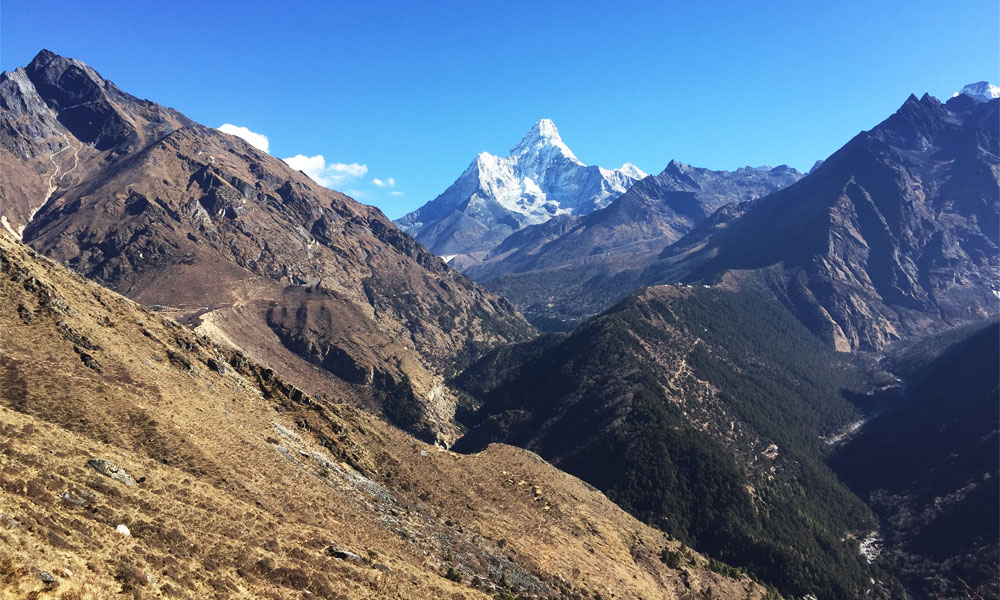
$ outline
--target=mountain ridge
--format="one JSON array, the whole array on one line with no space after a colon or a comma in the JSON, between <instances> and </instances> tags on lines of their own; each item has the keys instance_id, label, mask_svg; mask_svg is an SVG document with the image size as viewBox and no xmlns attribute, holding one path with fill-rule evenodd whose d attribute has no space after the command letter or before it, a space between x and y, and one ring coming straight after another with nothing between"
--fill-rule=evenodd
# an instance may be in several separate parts
<instances>
[{"instance_id":1,"label":"mountain ridge","mask_svg":"<svg viewBox=\"0 0 1000 600\"><path fill-rule=\"evenodd\" d=\"M327 189L241 139L198 124L156 104L123 93L81 62L42 52L22 75L3 75L0 96L17 99L24 88L35 95L7 106L38 108L30 112L2 111L7 127L0 129L0 190L25 191L24 202L5 193L0 208L14 229L24 226L23 239L39 251L147 305L156 305L274 366L297 385L313 394L332 393L345 383L367 389L369 408L386 413L401 425L445 444L456 435L450 416L455 400L443 379L495 343L532 336L531 328L506 301L476 286L397 229L377 208L362 205L345 195ZM36 113L53 117L35 121Z\"/></svg>"},{"instance_id":2,"label":"mountain ridge","mask_svg":"<svg viewBox=\"0 0 1000 600\"><path fill-rule=\"evenodd\" d=\"M546 224L530 226L510 236L484 257L480 263L465 267L463 271L479 282L507 274L571 267L583 261L605 261L608 274L630 267L669 246L724 205L752 200L792 184L803 176L797 171L784 165L777 167L745 167L732 171L718 171L690 166L672 159L660 174L643 177L607 206L568 222L561 223L558 233L546 232Z\"/></svg>"},{"instance_id":3,"label":"mountain ridge","mask_svg":"<svg viewBox=\"0 0 1000 600\"><path fill-rule=\"evenodd\" d=\"M727 278L743 279L750 286L767 285L818 334L840 350L878 350L894 340L988 317L995 309L994 281L1000 280L1000 250L992 232L1000 230L1000 166L996 100L979 102L964 94L942 103L926 94L920 100L912 94L895 113L870 130L858 134L799 181L770 195L720 209L672 244L608 270L596 257L583 257L571 268L531 271L531 255L523 272L502 272L483 283L508 297L536 323L570 324L606 308L639 286L678 282L712 284Z\"/></svg>"},{"instance_id":4,"label":"mountain ridge","mask_svg":"<svg viewBox=\"0 0 1000 600\"><path fill-rule=\"evenodd\" d=\"M401 228L438 255L473 254L487 250L511 233L531 224L541 223L561 214L586 214L604 205L612 198L625 191L643 172L627 162L620 170L584 165L565 144L551 119L543 119L535 123L505 158L481 152L458 179L435 199L395 221Z\"/></svg>"}]
</instances>

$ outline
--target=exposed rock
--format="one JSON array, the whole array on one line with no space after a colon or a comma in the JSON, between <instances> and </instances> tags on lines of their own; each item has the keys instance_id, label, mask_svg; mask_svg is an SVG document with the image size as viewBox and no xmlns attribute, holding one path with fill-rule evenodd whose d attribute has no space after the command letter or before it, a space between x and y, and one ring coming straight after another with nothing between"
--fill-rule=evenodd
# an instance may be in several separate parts
<instances>
[{"instance_id":1,"label":"exposed rock","mask_svg":"<svg viewBox=\"0 0 1000 600\"><path fill-rule=\"evenodd\" d=\"M74 350L79 356L84 365L93 370L99 373L103 372L100 364L94 357L77 346L74 346Z\"/></svg>"},{"instance_id":2,"label":"exposed rock","mask_svg":"<svg viewBox=\"0 0 1000 600\"><path fill-rule=\"evenodd\" d=\"M57 583L57 579L48 571L37 568L33 570L36 576L40 581L48 586Z\"/></svg>"},{"instance_id":3,"label":"exposed rock","mask_svg":"<svg viewBox=\"0 0 1000 600\"><path fill-rule=\"evenodd\" d=\"M62 495L62 499L68 503L78 506L82 506L86 504L87 500L71 491L66 490Z\"/></svg>"},{"instance_id":4,"label":"exposed rock","mask_svg":"<svg viewBox=\"0 0 1000 600\"><path fill-rule=\"evenodd\" d=\"M286 427L278 423L273 423L274 430L280 435L288 440L295 442L299 442L299 437L293 432Z\"/></svg>"},{"instance_id":5,"label":"exposed rock","mask_svg":"<svg viewBox=\"0 0 1000 600\"><path fill-rule=\"evenodd\" d=\"M194 369L191 362L184 354L169 349L167 351L167 356L170 362L176 366L190 372Z\"/></svg>"},{"instance_id":6,"label":"exposed rock","mask_svg":"<svg viewBox=\"0 0 1000 600\"><path fill-rule=\"evenodd\" d=\"M335 546L331 546L327 548L326 553L335 558L355 562L364 562L361 556L357 554Z\"/></svg>"},{"instance_id":7,"label":"exposed rock","mask_svg":"<svg viewBox=\"0 0 1000 600\"><path fill-rule=\"evenodd\" d=\"M18 315L20 316L25 325L31 324L34 319L34 315L32 311L23 304L19 304L17 308Z\"/></svg>"},{"instance_id":8,"label":"exposed rock","mask_svg":"<svg viewBox=\"0 0 1000 600\"><path fill-rule=\"evenodd\" d=\"M95 458L88 461L87 465L104 475L122 483L131 488L136 483L134 479L129 473L112 462L108 460Z\"/></svg>"}]
</instances>

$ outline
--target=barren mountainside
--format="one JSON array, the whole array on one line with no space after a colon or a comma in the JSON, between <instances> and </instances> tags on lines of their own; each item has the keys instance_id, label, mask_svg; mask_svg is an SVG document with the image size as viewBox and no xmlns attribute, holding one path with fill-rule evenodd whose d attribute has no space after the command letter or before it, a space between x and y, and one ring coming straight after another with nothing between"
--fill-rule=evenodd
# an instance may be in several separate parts
<instances>
[{"instance_id":1,"label":"barren mountainside","mask_svg":"<svg viewBox=\"0 0 1000 600\"><path fill-rule=\"evenodd\" d=\"M368 405L425 437L446 442L455 436L451 421L454 399L443 379L496 344L526 339L533 330L508 302L476 286L398 230L380 211L325 188L240 139L191 122L177 112L124 93L83 63L42 51L26 69L2 74L0 97L4 100L0 212L29 246L146 305L158 305L271 366L311 393L329 393L345 383L365 388Z\"/></svg>"}]
</instances>

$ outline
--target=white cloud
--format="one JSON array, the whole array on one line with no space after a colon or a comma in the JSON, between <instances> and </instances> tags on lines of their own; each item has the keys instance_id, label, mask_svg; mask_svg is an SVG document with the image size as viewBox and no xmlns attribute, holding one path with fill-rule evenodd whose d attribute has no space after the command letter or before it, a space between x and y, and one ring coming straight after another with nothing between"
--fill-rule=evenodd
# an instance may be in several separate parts
<instances>
[{"instance_id":1,"label":"white cloud","mask_svg":"<svg viewBox=\"0 0 1000 600\"><path fill-rule=\"evenodd\" d=\"M242 138L253 146L267 153L270 145L267 136L252 131L245 127L238 126L227 123L217 127L219 131Z\"/></svg>"},{"instance_id":2,"label":"white cloud","mask_svg":"<svg viewBox=\"0 0 1000 600\"><path fill-rule=\"evenodd\" d=\"M373 183L378 187L392 187L396 184L394 178L390 177L384 180L377 178L373 178Z\"/></svg>"},{"instance_id":3,"label":"white cloud","mask_svg":"<svg viewBox=\"0 0 1000 600\"><path fill-rule=\"evenodd\" d=\"M391 197L392 196L400 196L404 195L403 192L399 191L394 191L390 192Z\"/></svg>"},{"instance_id":4,"label":"white cloud","mask_svg":"<svg viewBox=\"0 0 1000 600\"><path fill-rule=\"evenodd\" d=\"M281 159L287 164L294 169L302 171L319 184L328 187L334 187L364 176L368 170L367 165L355 163L326 163L323 155L308 156L302 155L297 155L292 157Z\"/></svg>"}]
</instances>

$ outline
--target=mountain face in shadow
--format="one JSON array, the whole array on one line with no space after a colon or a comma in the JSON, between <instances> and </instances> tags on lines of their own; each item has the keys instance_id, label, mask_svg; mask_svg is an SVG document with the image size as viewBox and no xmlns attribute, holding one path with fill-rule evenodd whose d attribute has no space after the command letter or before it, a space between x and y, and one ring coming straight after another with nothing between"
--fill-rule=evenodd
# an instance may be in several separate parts
<instances>
[{"instance_id":1,"label":"mountain face in shadow","mask_svg":"<svg viewBox=\"0 0 1000 600\"><path fill-rule=\"evenodd\" d=\"M933 338L893 361L904 377L904 400L873 419L832 457L831 464L840 476L876 510L882 525L880 561L903 579L918 598L963 597L972 590L996 590L997 567L1000 563L1000 522L996 508L1000 503L1000 459L996 450L1000 434L1000 326L994 323L940 349Z\"/></svg>"}]
</instances>

